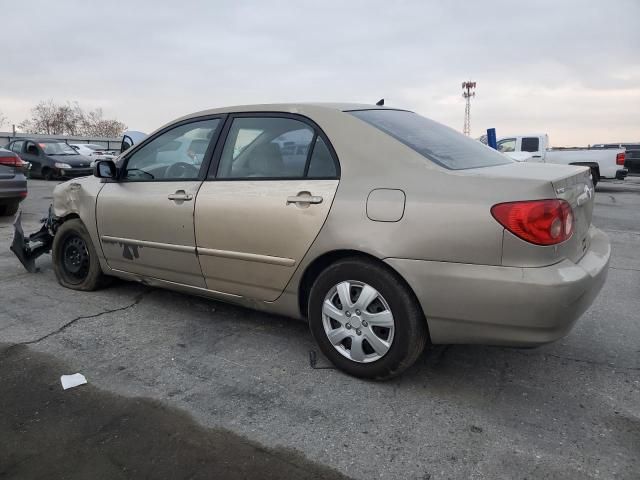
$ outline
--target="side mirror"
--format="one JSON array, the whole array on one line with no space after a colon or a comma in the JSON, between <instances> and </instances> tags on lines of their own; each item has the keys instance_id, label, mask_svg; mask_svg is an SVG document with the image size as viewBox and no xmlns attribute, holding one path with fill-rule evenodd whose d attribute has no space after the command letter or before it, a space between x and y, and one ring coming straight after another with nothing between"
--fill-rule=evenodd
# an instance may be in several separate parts
<instances>
[{"instance_id":1,"label":"side mirror","mask_svg":"<svg viewBox=\"0 0 640 480\"><path fill-rule=\"evenodd\" d=\"M113 161L109 160L99 160L94 163L93 170L93 174L95 177L112 179L116 177L116 167Z\"/></svg>"}]
</instances>

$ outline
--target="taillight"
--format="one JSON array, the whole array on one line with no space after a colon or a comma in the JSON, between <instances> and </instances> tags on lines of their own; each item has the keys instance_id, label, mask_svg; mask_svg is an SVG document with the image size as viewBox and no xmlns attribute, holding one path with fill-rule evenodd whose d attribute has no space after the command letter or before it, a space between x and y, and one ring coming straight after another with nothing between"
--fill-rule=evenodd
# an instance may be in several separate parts
<instances>
[{"instance_id":1,"label":"taillight","mask_svg":"<svg viewBox=\"0 0 640 480\"><path fill-rule=\"evenodd\" d=\"M27 162L23 162L21 158L19 156L11 154L13 155L9 156L0 156L0 165L8 166L13 167L20 168L25 166Z\"/></svg>"},{"instance_id":2,"label":"taillight","mask_svg":"<svg viewBox=\"0 0 640 480\"><path fill-rule=\"evenodd\" d=\"M573 214L571 206L565 200L555 199L547 199L545 200L523 201L503 203L492 206L491 211L494 218L509 231L525 241L538 245L554 245L565 241L570 238L573 232Z\"/></svg>"},{"instance_id":3,"label":"taillight","mask_svg":"<svg viewBox=\"0 0 640 480\"><path fill-rule=\"evenodd\" d=\"M624 152L623 152L616 154L616 164L619 165L624 165L625 163L625 158L626 156Z\"/></svg>"}]
</instances>

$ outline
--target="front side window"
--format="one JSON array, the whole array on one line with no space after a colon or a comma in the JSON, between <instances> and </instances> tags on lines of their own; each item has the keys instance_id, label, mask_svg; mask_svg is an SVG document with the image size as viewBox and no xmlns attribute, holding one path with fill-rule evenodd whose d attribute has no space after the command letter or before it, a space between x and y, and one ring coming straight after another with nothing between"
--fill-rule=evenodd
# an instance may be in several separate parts
<instances>
[{"instance_id":1,"label":"front side window","mask_svg":"<svg viewBox=\"0 0 640 480\"><path fill-rule=\"evenodd\" d=\"M498 142L497 147L498 151L502 152L503 153L511 152L515 152L516 146L516 140L517 139L514 138L510 139L505 139Z\"/></svg>"},{"instance_id":2,"label":"front side window","mask_svg":"<svg viewBox=\"0 0 640 480\"><path fill-rule=\"evenodd\" d=\"M124 176L124 180L135 181L162 181L183 179L188 180L196 180L199 176L207 149L218 128L220 119L209 119L180 125L164 132L134 152L127 158Z\"/></svg>"},{"instance_id":3,"label":"front side window","mask_svg":"<svg viewBox=\"0 0 640 480\"><path fill-rule=\"evenodd\" d=\"M243 117L234 119L227 136L221 157L217 174L217 178L303 178L309 149L315 134L314 130L304 122L290 118L276 117Z\"/></svg>"},{"instance_id":4,"label":"front side window","mask_svg":"<svg viewBox=\"0 0 640 480\"><path fill-rule=\"evenodd\" d=\"M37 146L32 142L27 142L26 145L26 151L25 149L26 154L35 155L35 156L39 155L39 152Z\"/></svg>"},{"instance_id":5,"label":"front side window","mask_svg":"<svg viewBox=\"0 0 640 480\"><path fill-rule=\"evenodd\" d=\"M445 168L454 170L476 168L512 163L510 159L477 141L465 136L450 128L431 120L411 112L405 111L382 109L351 111L349 113L389 135L420 154L429 160Z\"/></svg>"}]
</instances>

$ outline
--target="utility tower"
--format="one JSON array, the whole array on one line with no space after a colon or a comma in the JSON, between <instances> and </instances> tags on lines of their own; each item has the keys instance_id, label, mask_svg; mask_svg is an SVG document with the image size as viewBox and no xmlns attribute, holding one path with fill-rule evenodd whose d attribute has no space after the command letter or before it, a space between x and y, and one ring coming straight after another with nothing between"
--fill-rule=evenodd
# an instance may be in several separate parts
<instances>
[{"instance_id":1,"label":"utility tower","mask_svg":"<svg viewBox=\"0 0 640 480\"><path fill-rule=\"evenodd\" d=\"M470 137L470 129L471 131L470 122L470 115L471 97L474 97L475 95L476 82L466 81L462 83L463 94L462 95L466 101L463 134Z\"/></svg>"}]
</instances>

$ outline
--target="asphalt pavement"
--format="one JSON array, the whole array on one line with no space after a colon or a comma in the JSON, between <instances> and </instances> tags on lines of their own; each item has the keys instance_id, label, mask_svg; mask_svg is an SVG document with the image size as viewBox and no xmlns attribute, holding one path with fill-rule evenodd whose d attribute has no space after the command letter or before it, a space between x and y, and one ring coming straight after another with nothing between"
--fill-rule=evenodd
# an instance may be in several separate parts
<instances>
[{"instance_id":1,"label":"asphalt pavement","mask_svg":"<svg viewBox=\"0 0 640 480\"><path fill-rule=\"evenodd\" d=\"M609 235L613 248L612 264L602 293L564 340L532 350L477 346L433 347L401 378L382 383L357 380L332 368L317 350L305 323L120 280L107 289L89 293L66 290L56 282L48 254L37 261L41 272L28 275L9 250L12 219L0 218L0 478L339 478L339 474L358 479L386 478L399 479L513 479L552 478L635 479L640 478L640 176L597 185L593 223ZM35 231L52 198L53 182L29 180L29 196L23 204L25 232ZM58 376L77 372L85 374L89 384L63 392Z\"/></svg>"}]
</instances>

